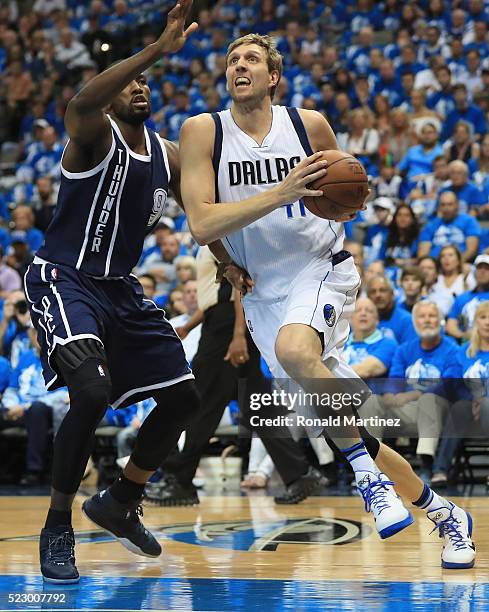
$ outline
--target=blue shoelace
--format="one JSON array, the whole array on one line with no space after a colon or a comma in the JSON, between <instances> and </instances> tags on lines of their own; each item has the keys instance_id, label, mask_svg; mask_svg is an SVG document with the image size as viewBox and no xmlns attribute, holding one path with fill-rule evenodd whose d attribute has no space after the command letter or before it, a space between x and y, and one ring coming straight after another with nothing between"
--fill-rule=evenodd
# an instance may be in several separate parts
<instances>
[{"instance_id":1,"label":"blue shoelace","mask_svg":"<svg viewBox=\"0 0 489 612\"><path fill-rule=\"evenodd\" d=\"M370 482L368 486L364 489L360 489L364 500L366 512L370 512L372 505L377 511L380 516L381 512L389 507L389 503L386 498L389 492L388 486L393 486L394 482L387 480L381 480L381 479L379 474L378 480L374 482Z\"/></svg>"},{"instance_id":2,"label":"blue shoelace","mask_svg":"<svg viewBox=\"0 0 489 612\"><path fill-rule=\"evenodd\" d=\"M437 530L439 531L439 537L447 535L456 550L462 550L468 546L460 529L461 522L452 515L450 510L450 516L446 519L435 525L430 534Z\"/></svg>"}]
</instances>

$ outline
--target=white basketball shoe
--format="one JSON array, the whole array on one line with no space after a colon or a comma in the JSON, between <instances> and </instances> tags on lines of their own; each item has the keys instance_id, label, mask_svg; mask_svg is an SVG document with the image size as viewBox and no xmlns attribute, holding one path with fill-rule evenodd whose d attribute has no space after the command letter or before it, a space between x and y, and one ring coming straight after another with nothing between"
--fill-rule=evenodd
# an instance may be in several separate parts
<instances>
[{"instance_id":1,"label":"white basketball shoe","mask_svg":"<svg viewBox=\"0 0 489 612\"><path fill-rule=\"evenodd\" d=\"M402 501L396 493L393 487L394 483L383 473L376 473L368 471L360 471L355 473L357 487L363 497L365 504L365 510L373 513L377 530L381 538L384 539L391 537L413 523L414 519L411 513L405 507Z\"/></svg>"},{"instance_id":2,"label":"white basketball shoe","mask_svg":"<svg viewBox=\"0 0 489 612\"><path fill-rule=\"evenodd\" d=\"M438 530L439 536L444 539L444 543L441 557L442 563L442 567L448 569L466 569L474 566L476 552L475 551L475 546L471 539L473 526L471 515L464 510L450 502L450 507L443 507L430 511L427 515L430 520L435 524L433 531Z\"/></svg>"}]
</instances>

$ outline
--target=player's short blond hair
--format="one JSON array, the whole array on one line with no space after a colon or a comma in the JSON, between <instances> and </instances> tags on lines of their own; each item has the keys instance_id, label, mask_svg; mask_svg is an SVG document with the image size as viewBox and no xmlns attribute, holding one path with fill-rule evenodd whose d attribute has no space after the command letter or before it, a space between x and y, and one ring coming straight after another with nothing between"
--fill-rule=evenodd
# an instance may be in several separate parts
<instances>
[{"instance_id":1,"label":"player's short blond hair","mask_svg":"<svg viewBox=\"0 0 489 612\"><path fill-rule=\"evenodd\" d=\"M283 65L282 56L276 47L276 43L270 36L251 33L234 40L228 47L226 55L226 64L227 66L228 59L233 50L242 45L256 44L264 49L266 54L267 62L269 73L276 71L280 74L276 85L270 89L270 95L272 100L273 100L276 89L282 75Z\"/></svg>"}]
</instances>

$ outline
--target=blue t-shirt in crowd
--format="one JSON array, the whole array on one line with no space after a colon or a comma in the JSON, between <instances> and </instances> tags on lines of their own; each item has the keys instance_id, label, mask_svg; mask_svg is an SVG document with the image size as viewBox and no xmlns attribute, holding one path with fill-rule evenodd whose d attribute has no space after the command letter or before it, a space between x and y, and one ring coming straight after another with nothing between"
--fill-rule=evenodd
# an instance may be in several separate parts
<instances>
[{"instance_id":1,"label":"blue t-shirt in crowd","mask_svg":"<svg viewBox=\"0 0 489 612\"><path fill-rule=\"evenodd\" d=\"M483 254L485 250L489 248L489 228L481 228L481 234L479 246L479 254Z\"/></svg>"},{"instance_id":2,"label":"blue t-shirt in crowd","mask_svg":"<svg viewBox=\"0 0 489 612\"><path fill-rule=\"evenodd\" d=\"M391 107L395 107L400 105L403 100L401 83L397 77L389 82L384 81L381 77L376 80L373 90L372 95L375 96L379 94L388 98Z\"/></svg>"},{"instance_id":3,"label":"blue t-shirt in crowd","mask_svg":"<svg viewBox=\"0 0 489 612\"><path fill-rule=\"evenodd\" d=\"M398 345L394 339L385 336L378 328L368 337L360 341L356 341L351 333L343 352L343 357L348 364L352 366L360 363L369 357L375 357L385 365L387 373L391 365L394 354Z\"/></svg>"},{"instance_id":4,"label":"blue t-shirt in crowd","mask_svg":"<svg viewBox=\"0 0 489 612\"><path fill-rule=\"evenodd\" d=\"M401 344L417 337L413 324L411 314L400 306L396 304L389 318L379 320L379 329L381 329L384 336L386 337L395 339L399 344Z\"/></svg>"},{"instance_id":5,"label":"blue t-shirt in crowd","mask_svg":"<svg viewBox=\"0 0 489 612\"><path fill-rule=\"evenodd\" d=\"M412 259L417 257L418 244L418 240L416 239L409 245L405 245L399 244L391 247L387 247L387 242L386 240L381 251L379 255L379 259L384 260L388 257L388 258L393 260L398 259Z\"/></svg>"},{"instance_id":6,"label":"blue t-shirt in crowd","mask_svg":"<svg viewBox=\"0 0 489 612\"><path fill-rule=\"evenodd\" d=\"M29 165L30 165L33 171L33 178L35 180L41 176L52 174L58 168L61 161L63 150L63 146L60 144L56 144L54 148L48 151L44 150L35 155Z\"/></svg>"},{"instance_id":7,"label":"blue t-shirt in crowd","mask_svg":"<svg viewBox=\"0 0 489 612\"><path fill-rule=\"evenodd\" d=\"M431 242L432 246L429 255L433 257L437 257L444 246L455 244L463 254L466 249L466 238L471 236L480 237L481 233L480 227L476 220L472 216L465 214L460 214L454 219L447 222L440 218L437 218L427 224L420 234L420 242Z\"/></svg>"},{"instance_id":8,"label":"blue t-shirt in crowd","mask_svg":"<svg viewBox=\"0 0 489 612\"><path fill-rule=\"evenodd\" d=\"M440 381L447 369L450 362L454 360L457 351L459 347L450 337L442 336L441 341L436 347L430 350L425 350L421 345L421 341L418 337L399 346L395 353L389 374L389 378L409 379L409 383L417 388L421 388L425 387L422 381L426 379L428 388Z\"/></svg>"},{"instance_id":9,"label":"blue t-shirt in crowd","mask_svg":"<svg viewBox=\"0 0 489 612\"><path fill-rule=\"evenodd\" d=\"M475 313L479 305L483 302L489 301L489 291L477 291L474 290L465 292L457 297L456 298L448 314L448 319L456 319L462 331L473 328L475 317Z\"/></svg>"},{"instance_id":10,"label":"blue t-shirt in crowd","mask_svg":"<svg viewBox=\"0 0 489 612\"><path fill-rule=\"evenodd\" d=\"M0 357L0 393L3 393L8 386L11 374L11 366L9 361L4 357Z\"/></svg>"},{"instance_id":11,"label":"blue t-shirt in crowd","mask_svg":"<svg viewBox=\"0 0 489 612\"><path fill-rule=\"evenodd\" d=\"M467 356L468 345L466 344L459 348L455 359L450 362L444 374L445 379L455 379L451 387L457 393L451 400L462 399L470 399L474 398L487 397L489 393L489 351L485 351L479 350L474 357ZM465 379L465 383L461 389L460 379Z\"/></svg>"},{"instance_id":12,"label":"blue t-shirt in crowd","mask_svg":"<svg viewBox=\"0 0 489 612\"><path fill-rule=\"evenodd\" d=\"M16 318L12 318L8 323L4 335L2 348L4 355L7 355L11 361L12 367L16 368L20 358L26 353L32 351L32 345L27 330L17 322Z\"/></svg>"},{"instance_id":13,"label":"blue t-shirt in crowd","mask_svg":"<svg viewBox=\"0 0 489 612\"><path fill-rule=\"evenodd\" d=\"M471 125L475 134L484 135L487 131L487 122L481 109L474 105L468 105L467 109L464 111L457 110L456 108L449 113L443 125L441 136L441 140L445 141L452 136L456 123L461 120L465 121Z\"/></svg>"},{"instance_id":14,"label":"blue t-shirt in crowd","mask_svg":"<svg viewBox=\"0 0 489 612\"><path fill-rule=\"evenodd\" d=\"M427 104L428 108L435 110L440 116L445 117L452 111L455 109L455 100L453 94L449 93L445 93L441 91L437 91L427 97Z\"/></svg>"},{"instance_id":15,"label":"blue t-shirt in crowd","mask_svg":"<svg viewBox=\"0 0 489 612\"><path fill-rule=\"evenodd\" d=\"M378 224L368 226L364 244L368 249L367 265L371 262L381 258L381 254L385 249L385 245L389 231L389 227Z\"/></svg>"},{"instance_id":16,"label":"blue t-shirt in crowd","mask_svg":"<svg viewBox=\"0 0 489 612\"><path fill-rule=\"evenodd\" d=\"M456 194L459 202L459 213L467 213L471 207L477 209L478 206L486 203L487 200L482 191L473 183L468 182L460 188L456 188L451 185L450 184L440 189L438 193L439 195L444 192L451 191Z\"/></svg>"},{"instance_id":17,"label":"blue t-shirt in crowd","mask_svg":"<svg viewBox=\"0 0 489 612\"><path fill-rule=\"evenodd\" d=\"M8 246L10 245L10 234L8 230L2 227L0 227L0 245L4 254L6 254Z\"/></svg>"},{"instance_id":18,"label":"blue t-shirt in crowd","mask_svg":"<svg viewBox=\"0 0 489 612\"><path fill-rule=\"evenodd\" d=\"M370 52L373 47L355 47L347 52L347 66L349 70L355 72L359 74L365 74L368 70L370 66Z\"/></svg>"},{"instance_id":19,"label":"blue t-shirt in crowd","mask_svg":"<svg viewBox=\"0 0 489 612\"><path fill-rule=\"evenodd\" d=\"M438 143L434 148L427 152L422 145L411 146L399 164L399 169L403 172L407 172L407 178L410 179L418 175L431 173L433 169L433 162L435 158L444 155L443 147Z\"/></svg>"}]
</instances>

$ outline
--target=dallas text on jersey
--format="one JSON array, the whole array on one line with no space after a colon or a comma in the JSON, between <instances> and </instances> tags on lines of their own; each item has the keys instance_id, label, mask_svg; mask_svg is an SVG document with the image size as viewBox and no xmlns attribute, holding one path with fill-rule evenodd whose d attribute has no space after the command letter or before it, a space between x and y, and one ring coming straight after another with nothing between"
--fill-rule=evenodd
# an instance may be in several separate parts
<instances>
[{"instance_id":1,"label":"dallas text on jersey","mask_svg":"<svg viewBox=\"0 0 489 612\"><path fill-rule=\"evenodd\" d=\"M254 185L275 184L281 182L288 174L300 161L300 156L295 156L288 159L280 157L272 159L268 158L251 161L247 160L241 161L228 161L229 182L230 186L247 185Z\"/></svg>"}]
</instances>

